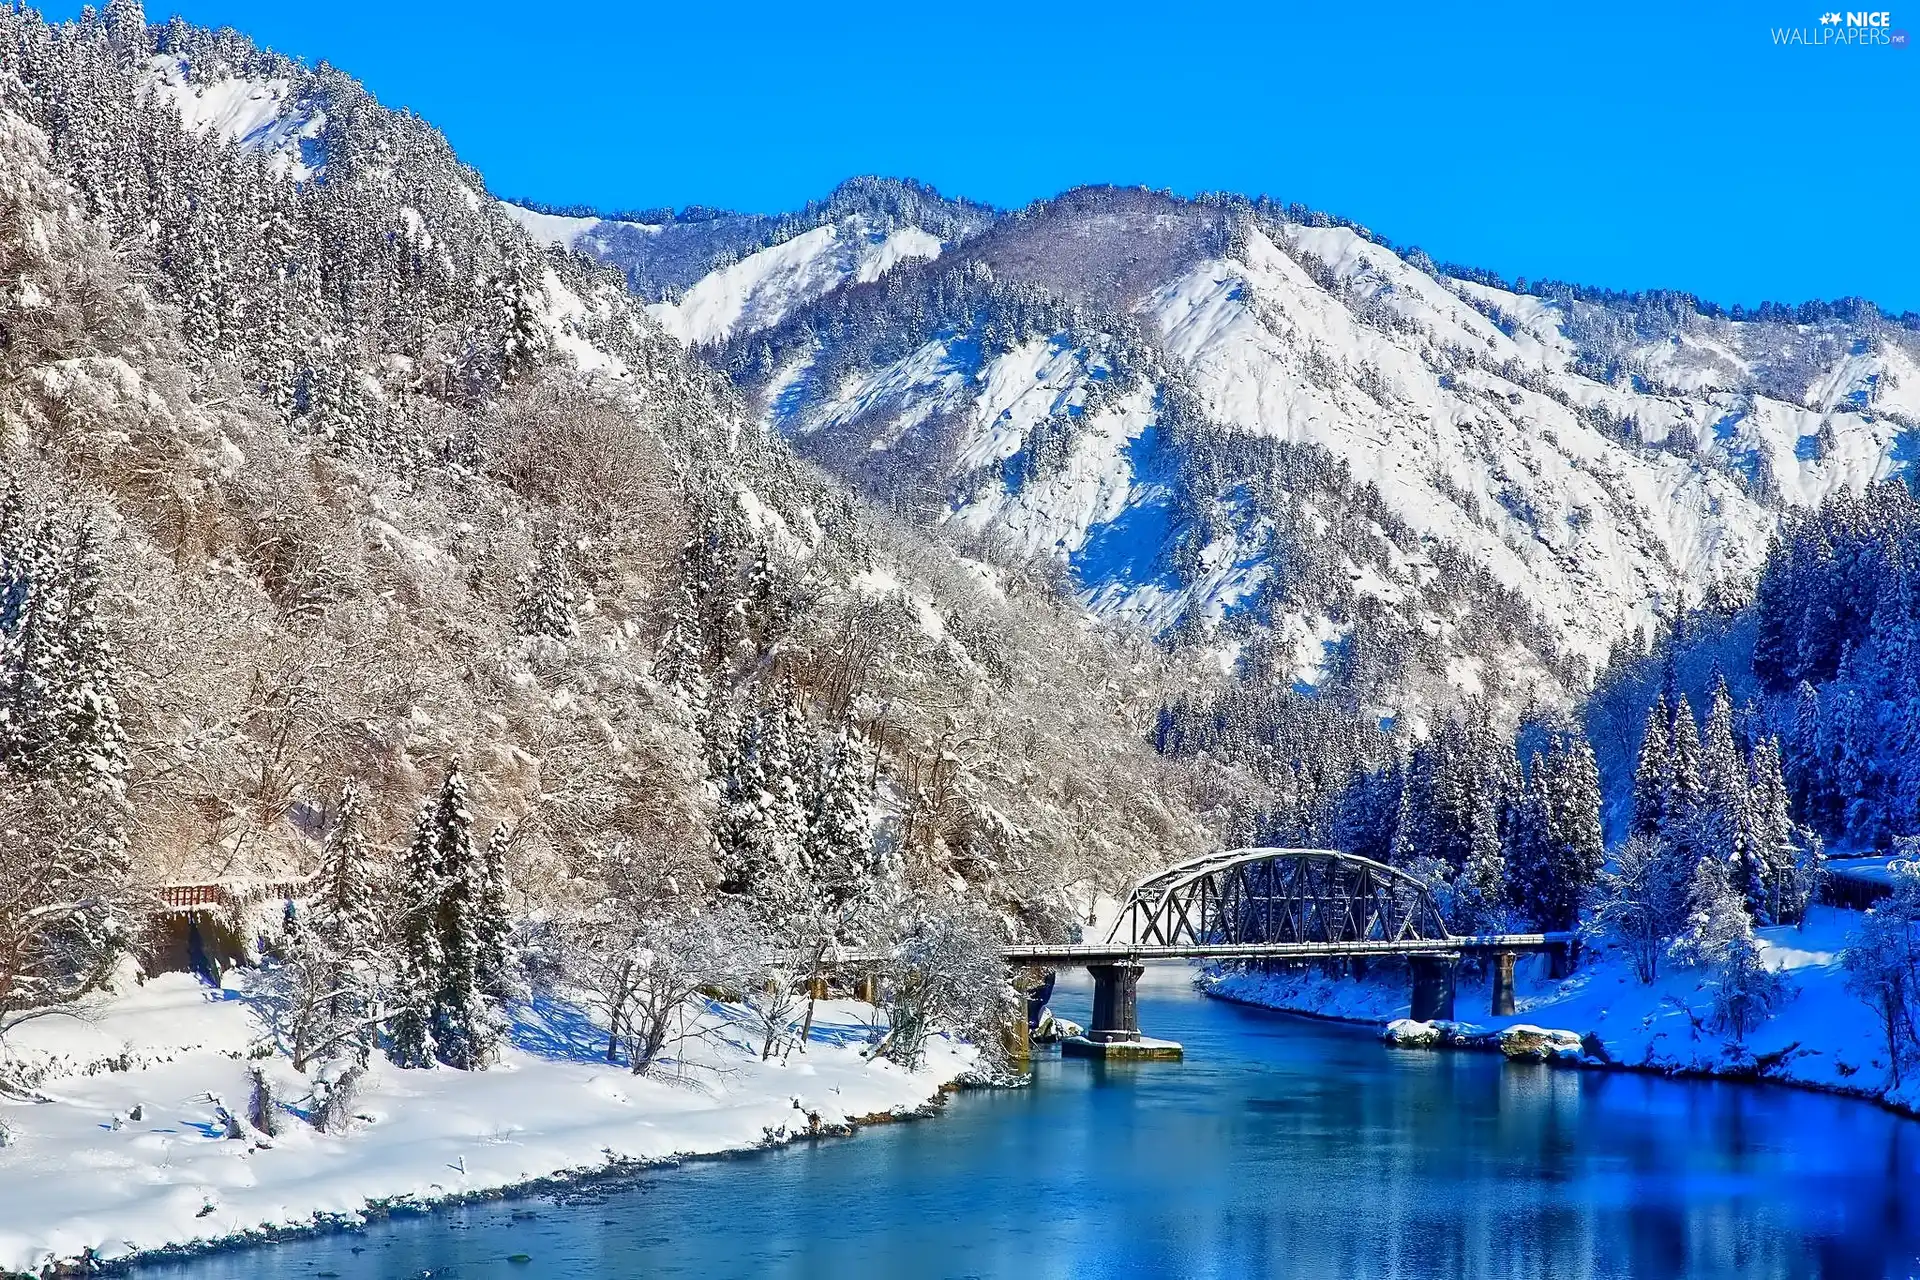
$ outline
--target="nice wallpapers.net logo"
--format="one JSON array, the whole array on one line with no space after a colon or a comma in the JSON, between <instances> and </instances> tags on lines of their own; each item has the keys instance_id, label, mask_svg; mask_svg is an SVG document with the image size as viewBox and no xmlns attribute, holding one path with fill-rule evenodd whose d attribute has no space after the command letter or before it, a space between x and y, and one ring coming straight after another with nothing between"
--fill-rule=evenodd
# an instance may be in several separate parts
<instances>
[{"instance_id":1,"label":"nice wallpapers.net logo","mask_svg":"<svg viewBox=\"0 0 1920 1280\"><path fill-rule=\"evenodd\" d=\"M1890 10L1838 11L1822 10L1815 25L1807 27L1772 27L1773 42L1776 46L1845 49L1881 48L1908 48L1910 43L1909 32L1893 27Z\"/></svg>"}]
</instances>

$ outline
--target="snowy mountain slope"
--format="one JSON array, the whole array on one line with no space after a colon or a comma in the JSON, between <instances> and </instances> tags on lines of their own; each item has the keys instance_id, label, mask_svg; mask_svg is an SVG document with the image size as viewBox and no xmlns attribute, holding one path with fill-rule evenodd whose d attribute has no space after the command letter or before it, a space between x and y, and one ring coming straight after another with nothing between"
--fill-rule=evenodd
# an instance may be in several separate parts
<instances>
[{"instance_id":1,"label":"snowy mountain slope","mask_svg":"<svg viewBox=\"0 0 1920 1280\"><path fill-rule=\"evenodd\" d=\"M148 63L147 89L156 99L179 111L184 127L196 132L210 132L226 138L245 151L266 156L273 170L295 181L306 181L325 166L317 141L326 128L326 113L314 94L297 91L294 82L286 76L215 75L213 79L194 80L187 60L173 54L155 55Z\"/></svg>"},{"instance_id":2,"label":"snowy mountain slope","mask_svg":"<svg viewBox=\"0 0 1920 1280\"><path fill-rule=\"evenodd\" d=\"M1417 664L1458 691L1483 692L1482 673L1497 669L1510 695L1564 696L1570 659L1598 666L1614 643L1757 566L1779 511L1903 469L1920 388L1913 331L1836 315L1800 323L1532 294L1445 274L1349 228L1225 201L1183 202L1150 193L1089 191L1011 215L945 258L791 307L791 321L718 355L772 425L824 463L877 489L918 493L917 508L963 535L1071 564L1083 599L1099 613L1233 639L1251 626L1287 638L1297 677L1310 683L1351 659L1354 612L1428 647ZM1507 644L1475 618L1489 594L1504 597ZM1306 484L1268 482L1304 457Z\"/></svg>"},{"instance_id":3,"label":"snowy mountain slope","mask_svg":"<svg viewBox=\"0 0 1920 1280\"><path fill-rule=\"evenodd\" d=\"M913 225L889 228L860 214L851 214L758 250L708 273L675 300L654 303L648 311L662 327L685 346L709 345L775 325L788 314L845 283L870 281L900 262L938 257L944 246L938 237ZM662 237L669 225L543 213L504 201L501 209L540 244L562 247L606 262L632 256L622 245L633 237Z\"/></svg>"},{"instance_id":4,"label":"snowy mountain slope","mask_svg":"<svg viewBox=\"0 0 1920 1280\"><path fill-rule=\"evenodd\" d=\"M632 229L643 234L657 234L661 228L649 224L628 222L617 223L591 216L569 215L543 212L507 201L500 201L498 207L539 245L591 253L593 243L590 237L600 228L617 226Z\"/></svg>"},{"instance_id":5,"label":"snowy mountain slope","mask_svg":"<svg viewBox=\"0 0 1920 1280\"><path fill-rule=\"evenodd\" d=\"M827 224L759 252L704 277L676 302L657 303L648 310L667 331L687 346L718 344L739 333L752 333L777 323L791 311L850 281L870 282L899 261L937 258L943 248L939 239L913 226L887 231L854 216L835 224Z\"/></svg>"},{"instance_id":6,"label":"snowy mountain slope","mask_svg":"<svg viewBox=\"0 0 1920 1280\"><path fill-rule=\"evenodd\" d=\"M504 201L501 207L540 243L567 248L621 269L635 292L647 299L658 322L685 345L705 345L775 325L790 312L845 284L871 281L900 262L931 259L992 223L996 213L986 206L946 198L920 184L885 178L856 178L796 213L779 215L738 214L700 208L609 215L541 210Z\"/></svg>"},{"instance_id":7,"label":"snowy mountain slope","mask_svg":"<svg viewBox=\"0 0 1920 1280\"><path fill-rule=\"evenodd\" d=\"M1757 395L1656 396L1593 383L1553 366L1547 346L1523 349L1408 264L1340 228L1300 228L1293 234L1293 252L1327 264L1339 293L1328 292L1259 229L1250 230L1240 257L1206 263L1162 291L1145 310L1215 417L1240 431L1321 445L1380 490L1390 508L1423 537L1452 544L1534 605L1571 651L1598 661L1619 634L1653 623L1656 611L1720 578L1755 569L1773 518L1768 503L1717 462L1761 467L1794 501L1811 502L1837 483L1860 484L1882 472L1896 430L1850 413L1823 419L1843 444L1824 460L1797 458L1796 441L1823 422L1821 415ZM1594 413L1637 422L1641 445L1622 443L1597 425Z\"/></svg>"}]
</instances>

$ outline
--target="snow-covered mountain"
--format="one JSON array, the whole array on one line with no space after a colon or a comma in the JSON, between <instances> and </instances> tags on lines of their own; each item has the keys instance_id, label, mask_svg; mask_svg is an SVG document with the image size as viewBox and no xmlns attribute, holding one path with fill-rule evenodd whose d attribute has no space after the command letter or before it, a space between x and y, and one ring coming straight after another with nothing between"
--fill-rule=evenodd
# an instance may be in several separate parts
<instances>
[{"instance_id":1,"label":"snow-covered mountain","mask_svg":"<svg viewBox=\"0 0 1920 1280\"><path fill-rule=\"evenodd\" d=\"M1279 639L1293 678L1314 685L1336 672L1385 705L1442 701L1457 692L1560 697L1618 641L1757 567L1780 511L1903 469L1920 423L1920 332L1861 304L1730 315L1674 295L1620 296L1556 287L1525 291L1388 247L1363 230L1294 208L1094 188L1007 215L933 259L839 256L832 271L794 271L795 241L745 254L685 289L732 323L693 330L679 313L655 311L686 342L725 341L715 354L765 419L807 453L971 541L1071 565L1080 595L1097 612L1236 646L1264 631ZM808 247L815 263L842 240L836 234Z\"/></svg>"},{"instance_id":2,"label":"snow-covered mountain","mask_svg":"<svg viewBox=\"0 0 1920 1280\"><path fill-rule=\"evenodd\" d=\"M634 289L652 302L649 312L671 334L690 347L713 345L776 325L794 311L849 283L870 282L900 263L933 259L989 222L993 211L964 201L949 200L916 183L864 177L844 184L829 197L792 215L773 217L697 210L608 217L551 212L503 201L502 208L542 244L579 251L625 270Z\"/></svg>"},{"instance_id":3,"label":"snow-covered mountain","mask_svg":"<svg viewBox=\"0 0 1920 1280\"><path fill-rule=\"evenodd\" d=\"M1920 336L1865 305L1726 314L1676 295L1621 296L1560 287L1525 289L1395 249L1363 230L1304 210L1226 197L1187 201L1140 190L1085 189L1005 215L907 181L859 178L791 215L650 211L601 217L486 200L475 177L444 196L439 217L507 218L535 241L617 266L655 324L727 371L765 425L891 506L940 525L984 556L1060 562L1094 612L1257 660L1287 682L1343 689L1383 711L1409 712L1484 692L1512 705L1565 698L1620 640L1755 568L1779 511L1904 468L1920 406ZM150 93L177 109L187 130L229 138L296 183L326 172L331 148L364 169L369 104L346 77L203 41L191 69L165 40L145 66ZM525 282L550 342L586 368L621 373L603 295L588 303L585 280L548 265Z\"/></svg>"},{"instance_id":4,"label":"snow-covered mountain","mask_svg":"<svg viewBox=\"0 0 1920 1280\"><path fill-rule=\"evenodd\" d=\"M1010 929L1063 932L1076 908L1063 889L1112 888L1148 864L1206 844L1185 776L1155 755L1148 735L1170 680L1167 657L1091 632L1082 611L887 519L873 520L842 486L801 464L711 367L692 356L647 313L649 302L685 306L722 257L793 268L769 289L742 289L734 332L776 321L808 291L865 277L961 242L986 213L904 183L855 184L791 219L662 218L658 256L625 272L549 247L487 194L483 179L417 116L381 107L351 77L259 50L234 33L147 25L133 0L48 25L36 13L0 11L0 421L5 423L10 553L43 565L101 558L123 687L126 848L142 883L307 870L349 779L369 797L368 833L399 846L448 759L475 820L516 831L516 884L582 902L580 886L639 850L673 891L755 897L774 867L747 846L733 814L759 804L734 759L754 761L790 785L783 834L751 845L794 859L820 742L858 737L836 748L866 817L846 820L941 890L968 884L1002 908ZM0 742L0 784L40 786ZM113 702L61 687L46 698L60 708ZM60 812L118 820L92 797Z\"/></svg>"}]
</instances>

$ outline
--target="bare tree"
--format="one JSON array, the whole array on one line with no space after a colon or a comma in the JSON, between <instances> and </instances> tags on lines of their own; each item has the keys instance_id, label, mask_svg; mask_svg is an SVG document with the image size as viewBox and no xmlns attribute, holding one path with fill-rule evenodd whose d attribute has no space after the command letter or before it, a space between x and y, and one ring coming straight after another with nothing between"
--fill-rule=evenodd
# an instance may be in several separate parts
<instances>
[{"instance_id":1,"label":"bare tree","mask_svg":"<svg viewBox=\"0 0 1920 1280\"><path fill-rule=\"evenodd\" d=\"M115 834L101 829L102 814L77 811L52 782L0 783L0 921L0 1038L23 1021L64 1010L108 981L116 962L136 941L141 904L117 859L102 856L103 843Z\"/></svg>"},{"instance_id":2,"label":"bare tree","mask_svg":"<svg viewBox=\"0 0 1920 1280\"><path fill-rule=\"evenodd\" d=\"M999 950L1002 940L1000 926L986 907L973 899L951 897L915 907L896 927L883 977L888 1028L870 1053L912 1068L921 1064L927 1039L936 1029L947 1029L965 1037L988 1055L996 1054L1005 1020L1014 1014L1013 995Z\"/></svg>"}]
</instances>

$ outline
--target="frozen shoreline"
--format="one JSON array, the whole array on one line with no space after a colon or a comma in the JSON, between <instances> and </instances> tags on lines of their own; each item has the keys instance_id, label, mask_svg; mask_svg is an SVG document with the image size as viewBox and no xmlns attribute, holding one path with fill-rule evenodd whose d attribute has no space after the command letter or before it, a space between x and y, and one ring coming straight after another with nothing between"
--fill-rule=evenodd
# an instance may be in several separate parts
<instances>
[{"instance_id":1,"label":"frozen shoreline","mask_svg":"<svg viewBox=\"0 0 1920 1280\"><path fill-rule=\"evenodd\" d=\"M1768 1082L1843 1095L1878 1104L1906 1116L1920 1117L1920 1084L1911 1079L1892 1086L1880 1029L1868 1007L1845 989L1838 956L1860 915L1840 908L1815 907L1804 929L1780 927L1757 930L1767 964L1785 973L1795 989L1772 1019L1737 1043L1705 1026L1711 999L1694 971L1665 968L1653 984L1641 985L1618 952L1590 953L1574 976L1558 981L1547 978L1544 957L1525 958L1517 969L1517 1012L1499 1018L1486 1013L1490 993L1484 977L1459 983L1453 1023L1409 1023L1405 983L1330 978L1317 974L1224 973L1203 980L1201 988L1213 997L1278 1011L1374 1027L1404 1047L1503 1052L1500 1036L1519 1028L1564 1034L1557 1048L1531 1046L1517 1056L1601 1070L1631 1070L1675 1076ZM1604 1057L1570 1047L1583 1040L1604 1048Z\"/></svg>"},{"instance_id":2,"label":"frozen shoreline","mask_svg":"<svg viewBox=\"0 0 1920 1280\"><path fill-rule=\"evenodd\" d=\"M638 1076L601 1060L601 1034L577 1009L553 1004L520 1007L499 1065L484 1073L397 1070L379 1060L368 1072L355 1110L366 1118L341 1135L316 1132L297 1107L304 1086L284 1059L249 1059L259 1031L243 991L215 992L185 975L167 975L97 1007L89 1020L49 1019L18 1030L14 1060L40 1071L41 1103L0 1096L0 1120L13 1134L0 1151L0 1274L35 1274L88 1259L113 1263L307 1234L394 1213L542 1189L586 1179L853 1131L857 1126L928 1114L976 1061L970 1048L938 1038L915 1073L861 1057L872 1007L851 1001L822 1002L807 1053L764 1064L727 1007L710 1004L697 1015L708 1034L683 1046L682 1074ZM279 1133L271 1138L225 1139L210 1093L241 1110L253 1061L262 1061L294 1106L281 1109Z\"/></svg>"}]
</instances>

